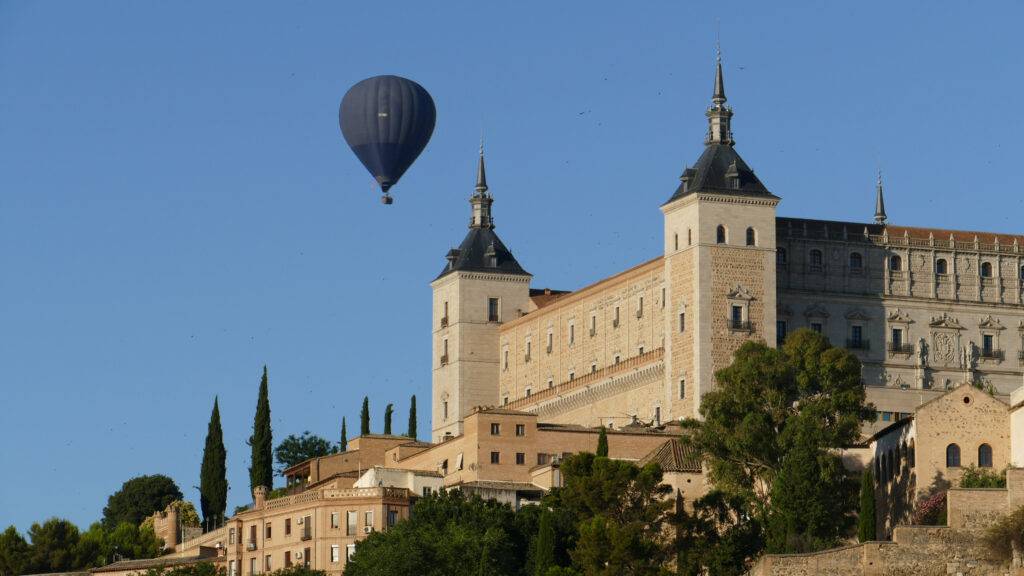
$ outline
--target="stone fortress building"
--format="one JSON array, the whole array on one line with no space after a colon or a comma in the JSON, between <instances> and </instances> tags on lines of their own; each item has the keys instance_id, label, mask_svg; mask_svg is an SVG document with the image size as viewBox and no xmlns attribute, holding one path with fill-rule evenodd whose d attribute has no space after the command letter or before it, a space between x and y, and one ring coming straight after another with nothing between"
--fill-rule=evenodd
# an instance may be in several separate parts
<instances>
[{"instance_id":1,"label":"stone fortress building","mask_svg":"<svg viewBox=\"0 0 1024 576\"><path fill-rule=\"evenodd\" d=\"M844 222L778 217L779 197L770 192L736 150L719 58L703 154L681 176L679 186L661 207L664 218L664 248L658 257L574 292L532 289L530 276L496 234L482 150L468 233L433 283L433 442L463 434L465 418L478 406L499 406L536 414L541 422L618 427L638 420L655 424L699 415L700 397L714 386L714 373L731 362L732 353L750 338L776 345L792 330L804 327L824 333L834 345L847 347L861 357L868 398L881 412L877 430L964 381L990 388L1003 397L1021 385L1024 359L1024 236L889 225L879 176L873 222Z\"/></svg>"}]
</instances>

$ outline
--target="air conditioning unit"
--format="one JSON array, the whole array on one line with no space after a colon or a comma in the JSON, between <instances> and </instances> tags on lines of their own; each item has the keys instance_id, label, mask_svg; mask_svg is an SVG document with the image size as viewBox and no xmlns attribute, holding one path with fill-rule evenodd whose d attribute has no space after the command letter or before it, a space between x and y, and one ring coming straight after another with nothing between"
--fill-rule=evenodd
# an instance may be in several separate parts
<instances>
[{"instance_id":1,"label":"air conditioning unit","mask_svg":"<svg viewBox=\"0 0 1024 576\"><path fill-rule=\"evenodd\" d=\"M295 551L294 557L297 559L301 559L303 558L303 554L301 551L297 551L296 553Z\"/></svg>"},{"instance_id":2,"label":"air conditioning unit","mask_svg":"<svg viewBox=\"0 0 1024 576\"><path fill-rule=\"evenodd\" d=\"M365 534L369 534L373 531L373 527L371 526L364 526L363 530Z\"/></svg>"},{"instance_id":3,"label":"air conditioning unit","mask_svg":"<svg viewBox=\"0 0 1024 576\"><path fill-rule=\"evenodd\" d=\"M298 517L297 520L297 524L300 525L304 524L304 517Z\"/></svg>"}]
</instances>

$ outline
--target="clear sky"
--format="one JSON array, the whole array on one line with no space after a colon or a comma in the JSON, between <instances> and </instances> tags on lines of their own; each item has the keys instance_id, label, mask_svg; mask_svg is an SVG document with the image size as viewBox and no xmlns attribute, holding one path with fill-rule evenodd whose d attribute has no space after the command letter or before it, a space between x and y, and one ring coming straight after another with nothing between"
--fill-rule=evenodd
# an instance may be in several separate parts
<instances>
[{"instance_id":1,"label":"clear sky","mask_svg":"<svg viewBox=\"0 0 1024 576\"><path fill-rule=\"evenodd\" d=\"M661 248L661 203L670 196L685 165L701 153L712 84L716 20L720 19L727 91L738 150L781 201L779 215L869 221L873 214L875 167L883 168L891 223L1021 233L1024 108L1021 104L1024 7L1018 2L815 2L806 4L706 2L36 2L0 0L0 528L62 515L83 526L99 518L108 495L135 474L167 473L195 502L204 434L214 396L219 395L229 462L229 509L248 501L248 445L261 367L268 364L275 439L307 430L336 440L343 415L356 430L360 401L368 393L377 431L387 402L396 404L396 428L404 429L410 394L420 399L420 436L429 435L430 367L430 283L466 232L479 136L484 129L497 230L538 286L571 290L655 256ZM341 139L336 112L345 89L365 77L389 73L411 77L432 92L439 112L433 140L394 190L395 205L382 207L372 181Z\"/></svg>"}]
</instances>

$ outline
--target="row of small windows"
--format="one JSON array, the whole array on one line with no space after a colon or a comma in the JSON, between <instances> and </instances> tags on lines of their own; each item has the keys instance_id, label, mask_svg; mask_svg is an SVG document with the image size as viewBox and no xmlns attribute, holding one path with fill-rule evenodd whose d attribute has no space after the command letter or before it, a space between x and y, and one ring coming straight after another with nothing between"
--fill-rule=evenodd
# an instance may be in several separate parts
<instances>
[{"instance_id":1,"label":"row of small windows","mask_svg":"<svg viewBox=\"0 0 1024 576\"><path fill-rule=\"evenodd\" d=\"M809 267L820 270L823 265L823 252L818 249L811 249L808 254ZM857 252L852 252L849 256L848 264L851 271L859 271L864 269L864 260L863 255ZM903 263L901 256L893 255L888 258L888 268L893 271L903 271ZM948 261L941 258L935 261L935 273L941 275L948 274ZM980 277L989 278L993 277L993 267L991 262L983 262L980 267ZM779 247L776 252L776 263L783 266L787 264L787 252L785 248ZM1024 279L1024 266L1022 266L1019 273L1021 279Z\"/></svg>"},{"instance_id":2,"label":"row of small windows","mask_svg":"<svg viewBox=\"0 0 1024 576\"><path fill-rule=\"evenodd\" d=\"M898 475L905 465L912 469L916 464L915 447L912 439L910 446L905 441L899 446L889 450L885 453L879 454L875 461L875 477L878 482L888 482Z\"/></svg>"},{"instance_id":3,"label":"row of small windows","mask_svg":"<svg viewBox=\"0 0 1024 576\"><path fill-rule=\"evenodd\" d=\"M950 443L946 449L946 467L961 467L961 448L955 443ZM982 468L989 468L993 467L993 453L990 445L983 443L978 448L978 466Z\"/></svg>"},{"instance_id":4,"label":"row of small windows","mask_svg":"<svg viewBox=\"0 0 1024 576\"><path fill-rule=\"evenodd\" d=\"M727 243L727 228L723 225L718 225L716 229L716 243L721 244ZM754 228L748 227L745 234L745 244L748 246L756 246L756 232Z\"/></svg>"}]
</instances>

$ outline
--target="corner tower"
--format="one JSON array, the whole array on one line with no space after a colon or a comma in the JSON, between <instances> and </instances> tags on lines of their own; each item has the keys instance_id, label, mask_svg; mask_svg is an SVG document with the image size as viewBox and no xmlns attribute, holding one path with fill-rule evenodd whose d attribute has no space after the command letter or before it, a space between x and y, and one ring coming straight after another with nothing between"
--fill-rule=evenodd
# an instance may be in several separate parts
<instances>
[{"instance_id":1,"label":"corner tower","mask_svg":"<svg viewBox=\"0 0 1024 576\"><path fill-rule=\"evenodd\" d=\"M661 208L664 215L664 276L667 295L665 328L666 368L665 397L672 418L699 417L700 396L713 388L715 371L730 364L734 351L747 339L763 340L773 347L776 342L775 209L780 199L770 193L736 151L731 126L733 111L727 106L721 58L718 54L712 103L705 113L708 123L704 152L693 166L684 170L677 190Z\"/></svg>"},{"instance_id":2,"label":"corner tower","mask_svg":"<svg viewBox=\"0 0 1024 576\"><path fill-rule=\"evenodd\" d=\"M493 197L487 186L483 149L481 144L475 191L469 199L472 209L468 233L458 248L449 251L445 268L431 284L433 292L432 363L432 440L436 442L462 433L463 421L475 406L497 405L499 374L499 327L501 323L518 317L528 309L530 274L525 271L495 233L492 212Z\"/></svg>"}]
</instances>

